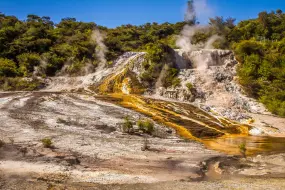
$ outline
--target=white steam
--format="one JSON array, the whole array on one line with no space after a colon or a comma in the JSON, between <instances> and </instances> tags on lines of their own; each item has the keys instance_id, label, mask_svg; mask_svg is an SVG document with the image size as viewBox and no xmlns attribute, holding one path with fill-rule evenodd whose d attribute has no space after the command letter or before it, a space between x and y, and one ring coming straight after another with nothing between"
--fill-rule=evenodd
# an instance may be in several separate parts
<instances>
[{"instance_id":1,"label":"white steam","mask_svg":"<svg viewBox=\"0 0 285 190\"><path fill-rule=\"evenodd\" d=\"M35 67L34 68L33 76L35 77L38 76L42 76L46 74L46 72L47 64L48 64L46 59L44 58L40 60L40 65L39 65Z\"/></svg>"},{"instance_id":2,"label":"white steam","mask_svg":"<svg viewBox=\"0 0 285 190\"><path fill-rule=\"evenodd\" d=\"M106 37L106 35L102 33L97 29L93 31L91 37L92 42L96 44L96 50L95 48L96 55L100 62L98 68L99 66L99 70L100 69L104 68L107 63L107 61L105 55L108 51L108 50L105 44L104 45L104 40Z\"/></svg>"},{"instance_id":3,"label":"white steam","mask_svg":"<svg viewBox=\"0 0 285 190\"><path fill-rule=\"evenodd\" d=\"M191 26L189 25L185 25L179 37L176 42L176 45L183 50L187 52L191 52L192 51L203 48L207 49L211 49L213 48L212 44L217 40L222 38L216 35L215 35L209 38L205 44L193 44L192 42L193 38L197 32L207 33L210 29L210 25L195 25ZM192 0L188 1L188 7L186 11L185 18L186 21L196 20L196 16L200 18L203 15L209 16L207 19L209 18L213 11L212 10L208 5L206 0L199 0L191 1Z\"/></svg>"},{"instance_id":4,"label":"white steam","mask_svg":"<svg viewBox=\"0 0 285 190\"><path fill-rule=\"evenodd\" d=\"M86 75L94 72L95 71L95 67L94 64L93 64L90 62L88 62L85 66L85 67L81 69L81 75Z\"/></svg>"},{"instance_id":5,"label":"white steam","mask_svg":"<svg viewBox=\"0 0 285 190\"><path fill-rule=\"evenodd\" d=\"M204 54L198 51L196 56L194 51L196 51L202 49L213 49L213 43L223 38L217 35L214 35L208 38L206 42L197 44L195 43L194 45L193 40L194 36L199 32L200 33L204 33L209 34L210 30L211 29L209 25L203 25L195 24L193 25L186 25L181 32L176 42L176 45L185 52L187 52L188 57L193 60L194 64L193 66L199 70L205 70L208 66L207 62L212 59L209 56ZM195 1L190 1L188 2L188 6L185 18L186 21L196 20L196 16L200 19L202 15L210 16L206 19L208 19L213 12L211 8L208 5L206 0L193 0Z\"/></svg>"},{"instance_id":6,"label":"white steam","mask_svg":"<svg viewBox=\"0 0 285 190\"><path fill-rule=\"evenodd\" d=\"M194 51L203 47L203 44L193 44L192 42L193 38L198 31L205 30L206 28L205 26L195 25L194 26L186 25L183 29L179 37L176 42L176 45L181 49L187 52L189 52Z\"/></svg>"},{"instance_id":7,"label":"white steam","mask_svg":"<svg viewBox=\"0 0 285 190\"><path fill-rule=\"evenodd\" d=\"M68 75L70 67L71 67L73 62L74 62L74 57L72 57L68 59L64 64L60 71L60 72L57 73L57 76L64 76Z\"/></svg>"},{"instance_id":8,"label":"white steam","mask_svg":"<svg viewBox=\"0 0 285 190\"><path fill-rule=\"evenodd\" d=\"M213 44L215 42L218 40L222 40L223 38L222 37L217 35L214 35L210 37L205 44L204 49L214 49Z\"/></svg>"},{"instance_id":9,"label":"white steam","mask_svg":"<svg viewBox=\"0 0 285 190\"><path fill-rule=\"evenodd\" d=\"M169 67L166 63L163 67L163 69L162 69L155 85L155 88L158 89L158 88L163 86L163 80L165 79L167 71L168 71Z\"/></svg>"}]
</instances>

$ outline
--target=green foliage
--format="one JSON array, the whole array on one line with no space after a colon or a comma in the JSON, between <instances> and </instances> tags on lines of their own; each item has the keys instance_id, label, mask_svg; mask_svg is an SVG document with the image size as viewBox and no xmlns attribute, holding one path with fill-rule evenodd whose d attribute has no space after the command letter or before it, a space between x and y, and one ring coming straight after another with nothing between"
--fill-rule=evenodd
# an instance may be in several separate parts
<instances>
[{"instance_id":1,"label":"green foliage","mask_svg":"<svg viewBox=\"0 0 285 190\"><path fill-rule=\"evenodd\" d=\"M281 116L285 116L285 55L284 57L285 49L285 13L284 15L280 9L275 12L273 10L271 13L263 12L259 14L257 19L242 21L231 31L228 40L230 41L239 61L241 62L238 69L238 74L240 82L245 88L248 94L260 100L273 113Z\"/></svg>"},{"instance_id":2,"label":"green foliage","mask_svg":"<svg viewBox=\"0 0 285 190\"><path fill-rule=\"evenodd\" d=\"M155 23L147 23L143 25L139 26L129 25L123 25L114 29L110 29L106 30L107 35L106 44L109 51L107 55L108 60L112 60L114 59L124 52L129 51L138 51L145 50L145 45L153 43L153 44L162 43L175 47L175 35L178 35L186 23L184 22L179 22L175 24L165 23L161 24Z\"/></svg>"},{"instance_id":3,"label":"green foliage","mask_svg":"<svg viewBox=\"0 0 285 190\"><path fill-rule=\"evenodd\" d=\"M16 63L11 60L3 58L0 58L0 77L14 77L18 74L17 71Z\"/></svg>"},{"instance_id":4,"label":"green foliage","mask_svg":"<svg viewBox=\"0 0 285 190\"><path fill-rule=\"evenodd\" d=\"M133 124L130 120L129 117L125 117L124 120L123 127L122 125L123 132L128 133L132 133L133 131Z\"/></svg>"},{"instance_id":5,"label":"green foliage","mask_svg":"<svg viewBox=\"0 0 285 190\"><path fill-rule=\"evenodd\" d=\"M245 88L247 93L252 96L259 99L263 103L264 103L269 110L273 113L281 116L285 116L285 96L284 92L285 88L285 58L283 54L283 48L284 44L283 40L280 42L259 42L252 40L245 40L235 45L235 51L238 57L241 58L241 64L239 65L238 72L240 82Z\"/></svg>"},{"instance_id":6,"label":"green foliage","mask_svg":"<svg viewBox=\"0 0 285 190\"><path fill-rule=\"evenodd\" d=\"M192 83L188 82L187 84L186 82L186 86L189 92L190 91L194 88L194 87Z\"/></svg>"},{"instance_id":7,"label":"green foliage","mask_svg":"<svg viewBox=\"0 0 285 190\"><path fill-rule=\"evenodd\" d=\"M246 145L247 144L243 143L238 146L238 147L240 151L240 152L244 158L245 156L246 158L246 152L247 150Z\"/></svg>"},{"instance_id":8,"label":"green foliage","mask_svg":"<svg viewBox=\"0 0 285 190\"><path fill-rule=\"evenodd\" d=\"M99 47L91 39L91 34L94 29L98 29L106 35L105 43L108 49L107 58L109 62L113 61L120 55L128 51L139 51L144 49L146 45L151 43L155 44L160 43L168 44L175 48L176 35L179 34L186 22L180 22L175 24L165 23L161 24L155 23L147 23L141 26L125 25L116 28L108 29L102 26L98 26L94 23L77 22L75 18L63 18L60 23L54 24L48 16L41 17L34 15L28 15L26 21L21 21L14 17L1 14L0 25L0 58L7 59L16 63L9 62L11 68L6 65L0 72L1 76L9 76L13 77L17 75L30 77L34 71L34 67L39 65L43 59L47 64L47 68L44 71L43 75L52 76L59 72L65 63L72 65L67 71L70 75L76 75L80 74L80 68L85 66L88 63L97 63L98 61L95 51ZM155 52L151 56L160 56L160 52ZM159 57L151 57L157 62Z\"/></svg>"},{"instance_id":9,"label":"green foliage","mask_svg":"<svg viewBox=\"0 0 285 190\"><path fill-rule=\"evenodd\" d=\"M28 80L21 78L11 78L1 77L0 80L0 90L9 91L30 91L37 90L43 87L43 86L42 82L36 79Z\"/></svg>"},{"instance_id":10,"label":"green foliage","mask_svg":"<svg viewBox=\"0 0 285 190\"><path fill-rule=\"evenodd\" d=\"M181 86L181 79L180 79L176 77L175 76L172 80L172 86L175 88Z\"/></svg>"},{"instance_id":11,"label":"green foliage","mask_svg":"<svg viewBox=\"0 0 285 190\"><path fill-rule=\"evenodd\" d=\"M174 66L173 68L174 62L174 53L172 49L168 46L164 44L160 43L155 44L151 43L146 45L146 50L147 54L145 57L145 61L143 64L143 66L145 70L146 71L142 73L140 77L143 82L145 82L151 86L156 82L158 78L161 74L161 72L164 72L163 78L160 80L162 80L162 84L164 87L168 87L173 85L178 85L178 79L175 78L178 73L178 71Z\"/></svg>"},{"instance_id":12,"label":"green foliage","mask_svg":"<svg viewBox=\"0 0 285 190\"><path fill-rule=\"evenodd\" d=\"M152 121L148 120L140 120L137 122L137 126L139 127L139 131L140 130L147 134L152 134L154 131L154 123Z\"/></svg>"},{"instance_id":13,"label":"green foliage","mask_svg":"<svg viewBox=\"0 0 285 190\"><path fill-rule=\"evenodd\" d=\"M235 44L233 46L238 57L241 61L245 61L243 60L248 56L252 54L260 55L260 56L264 54L264 47L262 42L260 42L253 40L245 40Z\"/></svg>"},{"instance_id":14,"label":"green foliage","mask_svg":"<svg viewBox=\"0 0 285 190\"><path fill-rule=\"evenodd\" d=\"M53 144L51 139L49 138L45 138L41 140L42 143L45 148L52 148L52 144Z\"/></svg>"},{"instance_id":15,"label":"green foliage","mask_svg":"<svg viewBox=\"0 0 285 190\"><path fill-rule=\"evenodd\" d=\"M34 67L40 65L41 58L39 54L33 53L25 53L18 56L17 55L17 59L19 66L19 71L21 74L22 75L26 77L27 76L34 71Z\"/></svg>"},{"instance_id":16,"label":"green foliage","mask_svg":"<svg viewBox=\"0 0 285 190\"><path fill-rule=\"evenodd\" d=\"M181 84L181 79L177 78L177 74L179 73L179 70L175 68L167 66L165 70L164 71L165 73L162 79L162 83L163 87L165 87L166 88L171 86L175 88L175 87L179 87Z\"/></svg>"}]
</instances>

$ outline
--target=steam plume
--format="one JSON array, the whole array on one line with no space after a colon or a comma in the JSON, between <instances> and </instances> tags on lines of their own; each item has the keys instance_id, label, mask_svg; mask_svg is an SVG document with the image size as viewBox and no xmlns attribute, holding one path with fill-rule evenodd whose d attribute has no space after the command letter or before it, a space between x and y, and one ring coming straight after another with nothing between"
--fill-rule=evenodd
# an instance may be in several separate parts
<instances>
[{"instance_id":1,"label":"steam plume","mask_svg":"<svg viewBox=\"0 0 285 190\"><path fill-rule=\"evenodd\" d=\"M221 39L221 37L217 35L212 36L204 43L197 44L193 44L193 38L197 32L209 33L210 31L210 26L208 25L202 25L196 24L196 16L200 16L199 17L203 14L207 16L211 15L213 11L209 7L206 0L189 0L188 3L188 7L186 11L185 17L185 21L189 23L190 23L191 20L193 25L185 25L178 38L176 42L176 45L185 52L188 52L189 54L193 51L201 49L213 49L213 43L217 40ZM206 67L205 62L209 59L206 57L202 57L198 56L198 58L195 58L197 63L195 66L198 68L203 69Z\"/></svg>"},{"instance_id":2,"label":"steam plume","mask_svg":"<svg viewBox=\"0 0 285 190\"><path fill-rule=\"evenodd\" d=\"M214 49L213 44L214 42L218 40L223 39L222 37L217 35L214 35L210 37L205 44L204 49Z\"/></svg>"},{"instance_id":3,"label":"steam plume","mask_svg":"<svg viewBox=\"0 0 285 190\"><path fill-rule=\"evenodd\" d=\"M106 38L106 35L101 33L98 29L97 29L93 31L91 37L92 42L96 44L97 45L96 48L95 53L96 51L96 55L100 62L99 65L99 69L104 68L105 64L106 66L107 61L105 57L105 54L109 51L104 43L104 39Z\"/></svg>"},{"instance_id":4,"label":"steam plume","mask_svg":"<svg viewBox=\"0 0 285 190\"><path fill-rule=\"evenodd\" d=\"M33 76L35 77L37 76L41 76L45 75L47 66L47 62L45 58L44 58L40 60L40 65L39 65L35 67L34 68Z\"/></svg>"},{"instance_id":5,"label":"steam plume","mask_svg":"<svg viewBox=\"0 0 285 190\"><path fill-rule=\"evenodd\" d=\"M187 52L190 52L198 49L203 47L203 44L192 44L192 40L194 36L197 32L198 31L207 29L207 27L198 25L191 26L189 25L185 25L179 37L176 42L176 45L180 48Z\"/></svg>"},{"instance_id":6,"label":"steam plume","mask_svg":"<svg viewBox=\"0 0 285 190\"><path fill-rule=\"evenodd\" d=\"M187 9L185 15L185 21L189 23L190 22L191 22L195 25L185 25L179 37L176 42L176 45L180 48L187 52L190 52L201 48L205 48L209 49L213 48L212 45L216 40L220 38L217 35L211 36L205 44L193 44L192 42L193 38L198 31L201 32L208 32L210 28L209 24L204 26L202 25L196 25L196 16L202 17L201 16L203 15L210 16L213 11L209 7L206 0L189 0L187 6L188 4Z\"/></svg>"},{"instance_id":7,"label":"steam plume","mask_svg":"<svg viewBox=\"0 0 285 190\"><path fill-rule=\"evenodd\" d=\"M176 45L185 52L186 52L194 67L203 74L205 74L204 72L208 67L209 63L212 59L210 54L204 53L202 51L196 52L192 52L202 49L213 49L213 43L222 38L217 35L210 36L205 43L193 44L193 39L196 33L200 32L209 34L211 27L208 25L201 25L196 23L196 16L200 18L205 19L204 17L207 16L209 18L213 12L211 8L207 5L207 0L188 0L188 7L185 14L185 21L190 24L185 25L178 38L176 42Z\"/></svg>"},{"instance_id":8,"label":"steam plume","mask_svg":"<svg viewBox=\"0 0 285 190\"><path fill-rule=\"evenodd\" d=\"M161 82L165 79L167 70L169 69L169 67L166 63L163 67L163 69L162 69L155 85L156 89L158 89L158 88L163 86L163 82Z\"/></svg>"}]
</instances>

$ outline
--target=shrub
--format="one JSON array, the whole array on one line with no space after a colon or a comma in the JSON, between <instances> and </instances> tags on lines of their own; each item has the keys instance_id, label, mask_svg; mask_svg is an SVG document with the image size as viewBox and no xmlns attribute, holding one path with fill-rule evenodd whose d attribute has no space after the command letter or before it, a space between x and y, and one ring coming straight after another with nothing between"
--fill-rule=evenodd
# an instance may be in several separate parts
<instances>
[{"instance_id":1,"label":"shrub","mask_svg":"<svg viewBox=\"0 0 285 190\"><path fill-rule=\"evenodd\" d=\"M0 89L6 91L30 91L39 89L43 87L45 85L40 81L36 79L30 80L29 80L18 78L7 78L4 77L0 78Z\"/></svg>"},{"instance_id":2,"label":"shrub","mask_svg":"<svg viewBox=\"0 0 285 190\"><path fill-rule=\"evenodd\" d=\"M247 144L243 143L239 145L239 149L241 154L242 154L243 157L246 157L246 152L247 150L246 145Z\"/></svg>"},{"instance_id":3,"label":"shrub","mask_svg":"<svg viewBox=\"0 0 285 190\"><path fill-rule=\"evenodd\" d=\"M164 77L162 79L162 83L165 88L167 88L171 86L175 88L176 87L180 86L181 85L181 81L177 76L179 72L179 70L173 67L166 65L166 66L162 72L164 72Z\"/></svg>"},{"instance_id":4,"label":"shrub","mask_svg":"<svg viewBox=\"0 0 285 190\"><path fill-rule=\"evenodd\" d=\"M125 117L123 125L123 132L130 133L134 132L133 131L133 125L131 121L130 122L129 117Z\"/></svg>"},{"instance_id":5,"label":"shrub","mask_svg":"<svg viewBox=\"0 0 285 190\"><path fill-rule=\"evenodd\" d=\"M16 63L13 61L8 59L0 58L0 76L3 77L15 77L17 74L17 70Z\"/></svg>"},{"instance_id":6,"label":"shrub","mask_svg":"<svg viewBox=\"0 0 285 190\"><path fill-rule=\"evenodd\" d=\"M162 72L163 72L164 76L161 80L163 86L167 88L168 87L172 85L173 85L173 80L176 76L178 72L178 69L174 68L174 62L173 51L168 45L160 43L151 43L147 45L146 46L146 50L147 54L145 56L145 60L142 64L145 70L145 72L140 75L141 80L144 82L148 85L154 83L160 77Z\"/></svg>"},{"instance_id":7,"label":"shrub","mask_svg":"<svg viewBox=\"0 0 285 190\"><path fill-rule=\"evenodd\" d=\"M190 91L193 89L193 84L189 82L189 83L186 84L187 89Z\"/></svg>"},{"instance_id":8,"label":"shrub","mask_svg":"<svg viewBox=\"0 0 285 190\"><path fill-rule=\"evenodd\" d=\"M244 60L245 57L249 55L255 54L258 55L262 55L264 50L264 48L263 43L252 40L245 40L241 42L234 45L235 51L239 59Z\"/></svg>"},{"instance_id":9,"label":"shrub","mask_svg":"<svg viewBox=\"0 0 285 190\"><path fill-rule=\"evenodd\" d=\"M45 138L41 140L42 143L45 148L52 148L52 144L53 144L51 139L49 138Z\"/></svg>"},{"instance_id":10,"label":"shrub","mask_svg":"<svg viewBox=\"0 0 285 190\"><path fill-rule=\"evenodd\" d=\"M25 53L17 56L17 60L19 64L20 68L19 67L20 72L23 76L27 76L34 71L35 66L36 66L40 65L40 61L41 59L39 54L33 53Z\"/></svg>"},{"instance_id":11,"label":"shrub","mask_svg":"<svg viewBox=\"0 0 285 190\"><path fill-rule=\"evenodd\" d=\"M152 134L154 130L154 123L152 121L148 120L140 120L137 122L137 126L139 127L139 131L140 130L147 134Z\"/></svg>"},{"instance_id":12,"label":"shrub","mask_svg":"<svg viewBox=\"0 0 285 190\"><path fill-rule=\"evenodd\" d=\"M174 78L173 78L172 82L172 86L175 88L181 86L181 79L180 79L176 77Z\"/></svg>"}]
</instances>

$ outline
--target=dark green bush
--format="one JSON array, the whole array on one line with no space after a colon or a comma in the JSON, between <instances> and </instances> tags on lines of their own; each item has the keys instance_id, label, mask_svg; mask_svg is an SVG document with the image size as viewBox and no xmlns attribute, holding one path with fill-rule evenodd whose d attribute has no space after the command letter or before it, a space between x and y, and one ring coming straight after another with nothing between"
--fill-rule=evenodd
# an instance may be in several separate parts
<instances>
[{"instance_id":1,"label":"dark green bush","mask_svg":"<svg viewBox=\"0 0 285 190\"><path fill-rule=\"evenodd\" d=\"M122 125L123 132L128 133L133 133L134 132L133 129L133 124L130 120L129 117L125 117L124 120L123 127Z\"/></svg>"},{"instance_id":2,"label":"dark green bush","mask_svg":"<svg viewBox=\"0 0 285 190\"><path fill-rule=\"evenodd\" d=\"M42 143L45 148L52 148L52 146L53 144L51 139L49 138L45 138L41 140Z\"/></svg>"},{"instance_id":3,"label":"dark green bush","mask_svg":"<svg viewBox=\"0 0 285 190\"><path fill-rule=\"evenodd\" d=\"M36 79L26 80L28 79L18 78L9 78L1 77L0 80L0 90L9 91L29 91L38 90L43 87L44 87L44 84L40 81Z\"/></svg>"},{"instance_id":4,"label":"dark green bush","mask_svg":"<svg viewBox=\"0 0 285 190\"><path fill-rule=\"evenodd\" d=\"M239 145L239 149L241 154L242 154L243 157L246 157L246 152L247 150L246 145L247 144L243 143Z\"/></svg>"},{"instance_id":5,"label":"dark green bush","mask_svg":"<svg viewBox=\"0 0 285 190\"><path fill-rule=\"evenodd\" d=\"M15 62L11 60L3 58L0 58L0 77L14 77L18 74L17 67Z\"/></svg>"},{"instance_id":6,"label":"dark green bush","mask_svg":"<svg viewBox=\"0 0 285 190\"><path fill-rule=\"evenodd\" d=\"M190 91L194 88L193 84L189 82L190 83L186 83L186 88L187 86L188 91Z\"/></svg>"},{"instance_id":7,"label":"dark green bush","mask_svg":"<svg viewBox=\"0 0 285 190\"><path fill-rule=\"evenodd\" d=\"M152 121L148 120L140 120L137 122L137 126L139 127L139 131L140 130L147 134L152 134L154 131L154 123Z\"/></svg>"}]
</instances>

